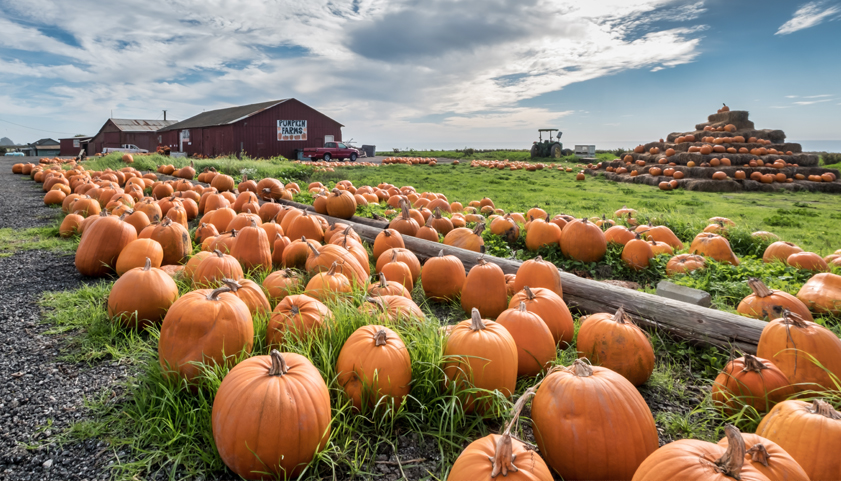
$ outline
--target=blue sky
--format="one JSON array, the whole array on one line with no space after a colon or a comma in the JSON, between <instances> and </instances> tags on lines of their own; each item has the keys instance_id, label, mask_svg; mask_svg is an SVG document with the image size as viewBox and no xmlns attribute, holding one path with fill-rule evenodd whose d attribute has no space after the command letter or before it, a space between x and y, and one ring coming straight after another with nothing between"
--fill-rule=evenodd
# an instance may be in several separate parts
<instances>
[{"instance_id":1,"label":"blue sky","mask_svg":"<svg viewBox=\"0 0 841 481\"><path fill-rule=\"evenodd\" d=\"M528 147L540 127L560 127L567 143L639 142L664 137L670 132L688 130L725 102L734 109L748 109L758 128L783 128L791 140L841 140L841 1L607 0L569 1L545 0L272 0L168 0L94 1L0 0L0 134L21 143L42 138L95 133L113 110L115 117L156 119L166 107L169 118L184 119L204 110L294 96L345 124L345 136L381 147Z\"/></svg>"}]
</instances>

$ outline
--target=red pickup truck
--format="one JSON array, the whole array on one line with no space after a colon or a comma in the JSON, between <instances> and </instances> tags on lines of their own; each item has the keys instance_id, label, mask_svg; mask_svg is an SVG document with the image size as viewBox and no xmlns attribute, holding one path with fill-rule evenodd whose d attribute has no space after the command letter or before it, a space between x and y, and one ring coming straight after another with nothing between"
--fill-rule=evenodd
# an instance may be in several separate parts
<instances>
[{"instance_id":1,"label":"red pickup truck","mask_svg":"<svg viewBox=\"0 0 841 481\"><path fill-rule=\"evenodd\" d=\"M346 145L340 142L326 142L323 148L307 148L303 149L303 157L310 160L315 160L322 159L325 161L329 161L332 159L348 159L354 163L357 159L360 152L356 149L347 147Z\"/></svg>"}]
</instances>

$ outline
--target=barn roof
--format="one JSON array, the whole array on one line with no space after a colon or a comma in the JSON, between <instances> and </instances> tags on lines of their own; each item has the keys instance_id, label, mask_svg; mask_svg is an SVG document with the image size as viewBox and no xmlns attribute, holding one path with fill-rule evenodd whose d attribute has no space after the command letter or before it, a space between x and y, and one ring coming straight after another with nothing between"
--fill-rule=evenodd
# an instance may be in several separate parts
<instances>
[{"instance_id":1,"label":"barn roof","mask_svg":"<svg viewBox=\"0 0 841 481\"><path fill-rule=\"evenodd\" d=\"M251 116L280 104L289 99L282 99L265 102L241 106L232 107L203 112L193 117L161 129L163 131L181 129L197 128L224 125L232 124L238 121Z\"/></svg>"},{"instance_id":2,"label":"barn roof","mask_svg":"<svg viewBox=\"0 0 841 481\"><path fill-rule=\"evenodd\" d=\"M116 127L125 132L154 132L179 122L176 120L154 120L132 119L109 119Z\"/></svg>"},{"instance_id":3,"label":"barn roof","mask_svg":"<svg viewBox=\"0 0 841 481\"><path fill-rule=\"evenodd\" d=\"M241 106L232 107L203 112L195 116L161 129L159 131L165 131L226 125L232 124L288 101L293 99L282 99Z\"/></svg>"}]
</instances>

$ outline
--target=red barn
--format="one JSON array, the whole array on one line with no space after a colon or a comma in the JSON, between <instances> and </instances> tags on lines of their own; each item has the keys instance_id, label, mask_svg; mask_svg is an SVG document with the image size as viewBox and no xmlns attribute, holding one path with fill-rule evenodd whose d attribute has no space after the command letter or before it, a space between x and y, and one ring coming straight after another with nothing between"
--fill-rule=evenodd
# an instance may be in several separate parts
<instances>
[{"instance_id":1,"label":"red barn","mask_svg":"<svg viewBox=\"0 0 841 481\"><path fill-rule=\"evenodd\" d=\"M341 141L343 125L295 99L285 99L209 111L158 130L158 142L171 148L173 152L185 152L189 155L198 154L209 157L242 153L255 158L268 158L281 155L287 158L295 158L298 149L323 146L325 141Z\"/></svg>"},{"instance_id":2,"label":"red barn","mask_svg":"<svg viewBox=\"0 0 841 481\"><path fill-rule=\"evenodd\" d=\"M93 138L88 142L88 155L93 155L98 152L102 152L104 148L118 148L125 144L133 144L142 149L154 152L158 144L158 130L179 122L175 120L153 120L131 119L116 119L110 118Z\"/></svg>"},{"instance_id":3,"label":"red barn","mask_svg":"<svg viewBox=\"0 0 841 481\"><path fill-rule=\"evenodd\" d=\"M59 139L60 145L60 156L67 157L74 157L78 155L83 148L88 153L88 146L92 138L93 137L73 137L71 138L63 138Z\"/></svg>"}]
</instances>

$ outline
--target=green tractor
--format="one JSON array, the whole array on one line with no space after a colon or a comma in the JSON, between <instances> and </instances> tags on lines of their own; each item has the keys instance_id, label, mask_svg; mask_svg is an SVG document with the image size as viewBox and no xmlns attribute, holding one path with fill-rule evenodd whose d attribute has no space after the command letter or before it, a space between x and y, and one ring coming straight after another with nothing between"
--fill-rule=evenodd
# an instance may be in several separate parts
<instances>
[{"instance_id":1,"label":"green tractor","mask_svg":"<svg viewBox=\"0 0 841 481\"><path fill-rule=\"evenodd\" d=\"M558 129L538 129L539 135L539 141L534 142L531 148L530 153L532 158L545 158L547 157L558 158L572 154L571 149L564 149L563 145L560 141L562 134ZM542 135L545 131L549 134L547 140L542 140ZM557 140L553 140L553 132L558 131Z\"/></svg>"}]
</instances>

